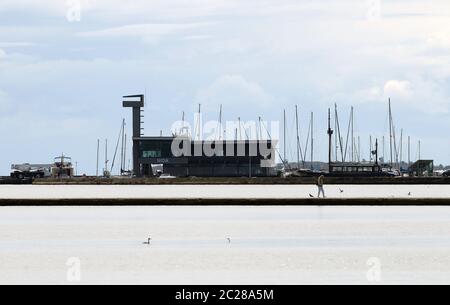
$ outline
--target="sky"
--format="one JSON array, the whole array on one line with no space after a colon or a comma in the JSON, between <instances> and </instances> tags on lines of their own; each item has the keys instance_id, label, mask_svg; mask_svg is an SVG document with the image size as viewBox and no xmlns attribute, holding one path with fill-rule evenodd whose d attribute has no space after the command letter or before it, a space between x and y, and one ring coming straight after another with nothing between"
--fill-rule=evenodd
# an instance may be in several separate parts
<instances>
[{"instance_id":1,"label":"sky","mask_svg":"<svg viewBox=\"0 0 450 305\"><path fill-rule=\"evenodd\" d=\"M315 159L325 161L327 157L327 109L337 104L342 127L345 131L351 105L355 110L355 134L361 138L361 156L368 159L370 150L369 137L389 139L388 98L392 100L393 117L398 141L403 128L403 160L407 159L406 138L411 137L411 159L417 159L420 139L422 159L434 159L437 164L450 164L450 7L449 0L418 1L414 0L173 0L1 0L0 6L0 175L8 175L12 163L49 163L62 152L78 163L78 173L95 174L97 139L109 139L110 160L123 118L128 122L127 134L131 134L131 112L121 107L122 95L146 93L145 135L169 135L172 124L181 119L182 111L191 122L198 105L202 103L203 121L217 120L221 103L225 120L255 121L260 116L267 121L282 121L284 108L287 112L288 142L288 159L295 160L295 105L299 106L301 141L306 142L310 113L314 111Z\"/></svg>"}]
</instances>

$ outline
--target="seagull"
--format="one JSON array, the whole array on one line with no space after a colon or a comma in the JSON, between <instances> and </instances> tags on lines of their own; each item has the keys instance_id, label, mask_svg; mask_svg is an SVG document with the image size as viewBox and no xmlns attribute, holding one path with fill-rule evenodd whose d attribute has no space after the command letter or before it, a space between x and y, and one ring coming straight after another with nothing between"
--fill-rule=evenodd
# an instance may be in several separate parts
<instances>
[{"instance_id":1,"label":"seagull","mask_svg":"<svg viewBox=\"0 0 450 305\"><path fill-rule=\"evenodd\" d=\"M151 240L153 239L149 238L148 238L147 242L143 242L144 245L151 245Z\"/></svg>"}]
</instances>

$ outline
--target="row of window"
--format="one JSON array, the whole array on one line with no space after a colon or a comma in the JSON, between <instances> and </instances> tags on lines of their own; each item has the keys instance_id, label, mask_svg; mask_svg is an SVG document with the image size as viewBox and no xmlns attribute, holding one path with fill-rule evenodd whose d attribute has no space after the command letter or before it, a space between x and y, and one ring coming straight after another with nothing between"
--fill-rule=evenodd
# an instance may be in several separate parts
<instances>
[{"instance_id":1,"label":"row of window","mask_svg":"<svg viewBox=\"0 0 450 305\"><path fill-rule=\"evenodd\" d=\"M372 167L334 167L333 170L335 172L372 172L376 170Z\"/></svg>"}]
</instances>

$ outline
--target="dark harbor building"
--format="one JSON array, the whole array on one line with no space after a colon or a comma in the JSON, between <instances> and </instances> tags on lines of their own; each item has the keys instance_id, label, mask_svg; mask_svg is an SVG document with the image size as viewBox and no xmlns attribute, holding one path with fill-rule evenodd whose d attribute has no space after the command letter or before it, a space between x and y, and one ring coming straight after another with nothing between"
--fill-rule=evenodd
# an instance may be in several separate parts
<instances>
[{"instance_id":1,"label":"dark harbor building","mask_svg":"<svg viewBox=\"0 0 450 305\"><path fill-rule=\"evenodd\" d=\"M194 141L186 137L147 137L141 134L141 127L142 109L144 105L144 95L124 96L123 107L129 107L133 109L133 175L139 177L151 177L157 175L154 169L156 167L162 168L162 174L178 177L264 177L276 176L275 157L275 149L271 140L257 141Z\"/></svg>"}]
</instances>

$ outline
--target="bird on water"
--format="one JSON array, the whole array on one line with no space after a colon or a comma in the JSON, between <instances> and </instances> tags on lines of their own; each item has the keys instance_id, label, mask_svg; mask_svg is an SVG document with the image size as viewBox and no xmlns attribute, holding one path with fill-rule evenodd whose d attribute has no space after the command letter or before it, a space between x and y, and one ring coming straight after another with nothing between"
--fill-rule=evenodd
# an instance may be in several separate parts
<instances>
[{"instance_id":1,"label":"bird on water","mask_svg":"<svg viewBox=\"0 0 450 305\"><path fill-rule=\"evenodd\" d=\"M147 242L143 242L144 245L151 245L151 240L153 239L149 238L148 238Z\"/></svg>"}]
</instances>

